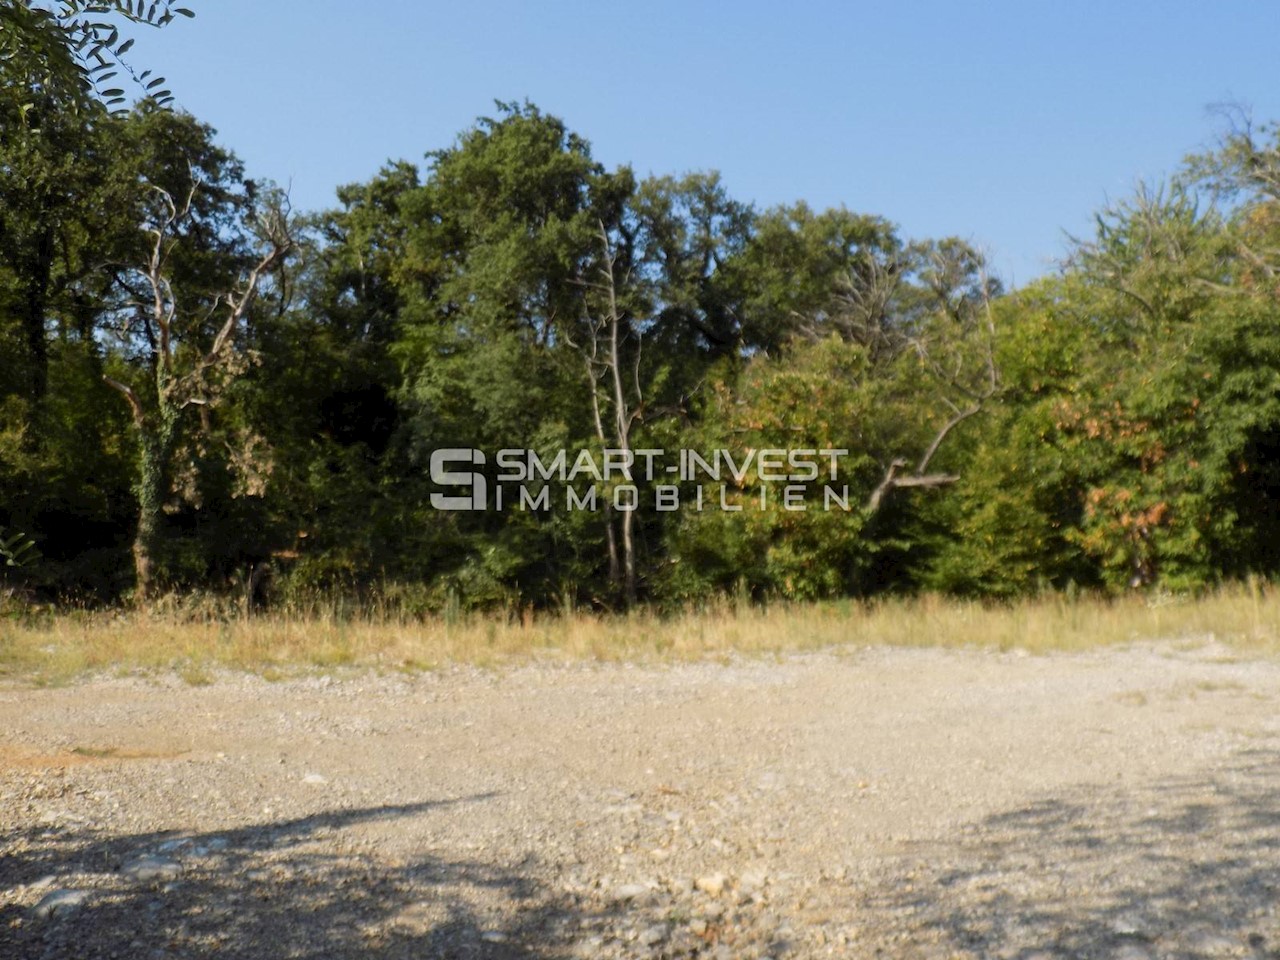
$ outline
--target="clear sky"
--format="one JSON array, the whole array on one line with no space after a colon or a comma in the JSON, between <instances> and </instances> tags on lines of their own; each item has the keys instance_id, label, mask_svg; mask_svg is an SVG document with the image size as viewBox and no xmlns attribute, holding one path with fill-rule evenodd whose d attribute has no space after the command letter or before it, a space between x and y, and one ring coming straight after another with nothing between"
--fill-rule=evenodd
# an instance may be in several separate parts
<instances>
[{"instance_id":1,"label":"clear sky","mask_svg":"<svg viewBox=\"0 0 1280 960\"><path fill-rule=\"evenodd\" d=\"M1186 153L1209 146L1222 125L1207 109L1222 100L1248 104L1257 120L1280 119L1280 4L1272 2L1054 2L697 2L567 2L252 0L189 0L198 17L140 37L130 58L167 76L180 104L215 127L256 176L291 185L295 208L329 207L336 185L370 178L388 158L420 161L502 100L529 99L591 141L596 158L609 166L630 162L639 174L719 169L732 195L763 207L799 199L887 216L909 237L960 235L986 248L1004 279L1020 283L1048 270L1065 249L1064 232L1086 233L1097 206L1173 171Z\"/></svg>"}]
</instances>

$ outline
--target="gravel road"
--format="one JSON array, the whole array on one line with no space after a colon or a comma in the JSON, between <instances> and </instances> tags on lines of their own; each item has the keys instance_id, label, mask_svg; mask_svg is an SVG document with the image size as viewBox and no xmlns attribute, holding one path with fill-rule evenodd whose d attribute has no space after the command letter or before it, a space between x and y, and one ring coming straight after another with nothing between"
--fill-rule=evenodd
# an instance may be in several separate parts
<instances>
[{"instance_id":1,"label":"gravel road","mask_svg":"<svg viewBox=\"0 0 1280 960\"><path fill-rule=\"evenodd\" d=\"M725 664L526 666L494 673L465 668L417 676L353 673L276 682L230 674L198 688L172 679L94 679L56 690L0 685L0 958L409 958L690 957L1113 958L1280 957L1280 666L1207 642L1044 656L934 650L864 649Z\"/></svg>"}]
</instances>

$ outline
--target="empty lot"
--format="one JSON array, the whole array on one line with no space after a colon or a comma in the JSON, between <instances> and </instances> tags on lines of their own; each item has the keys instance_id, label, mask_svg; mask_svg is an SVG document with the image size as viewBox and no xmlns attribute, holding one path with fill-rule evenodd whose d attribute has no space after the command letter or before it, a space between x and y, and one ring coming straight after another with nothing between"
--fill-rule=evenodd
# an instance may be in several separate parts
<instances>
[{"instance_id":1,"label":"empty lot","mask_svg":"<svg viewBox=\"0 0 1280 960\"><path fill-rule=\"evenodd\" d=\"M1131 957L1280 956L1280 666L1206 642L1051 655L884 648L674 666L525 666L492 672L466 668L409 676L353 672L274 682L228 673L201 687L172 678L102 678L53 689L0 686L0 955L20 957L648 957Z\"/></svg>"}]
</instances>

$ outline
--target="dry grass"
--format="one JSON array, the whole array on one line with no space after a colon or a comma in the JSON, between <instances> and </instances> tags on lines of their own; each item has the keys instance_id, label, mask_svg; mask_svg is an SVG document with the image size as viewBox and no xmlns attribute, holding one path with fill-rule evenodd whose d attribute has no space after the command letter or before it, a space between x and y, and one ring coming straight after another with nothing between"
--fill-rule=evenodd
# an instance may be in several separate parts
<instances>
[{"instance_id":1,"label":"dry grass","mask_svg":"<svg viewBox=\"0 0 1280 960\"><path fill-rule=\"evenodd\" d=\"M1074 598L1050 596L1002 606L928 596L868 603L793 604L754 607L729 604L665 617L648 611L619 616L537 614L412 617L377 611L335 613L318 608L307 616L196 616L190 613L61 613L0 619L0 676L57 684L87 673L107 671L174 671L192 685L210 682L219 669L249 670L272 679L316 668L351 667L419 671L456 663L493 666L529 658L647 662L777 654L789 651L879 645L1020 649L1033 653L1081 650L1141 640L1203 641L1211 637L1248 653L1270 653L1280 649L1280 593L1268 586L1249 582L1194 598Z\"/></svg>"}]
</instances>

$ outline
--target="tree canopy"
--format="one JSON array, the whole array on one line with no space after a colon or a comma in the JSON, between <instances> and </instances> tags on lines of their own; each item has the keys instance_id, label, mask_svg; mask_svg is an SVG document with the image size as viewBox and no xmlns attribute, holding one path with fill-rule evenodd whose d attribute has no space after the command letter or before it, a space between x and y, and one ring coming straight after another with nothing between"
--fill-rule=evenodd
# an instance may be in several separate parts
<instances>
[{"instance_id":1,"label":"tree canopy","mask_svg":"<svg viewBox=\"0 0 1280 960\"><path fill-rule=\"evenodd\" d=\"M160 26L189 11L170 5L67 3L55 8L0 1L0 67L6 112L0 151L0 555L33 591L100 602L190 588L285 604L320 591L394 595L417 610L472 606L686 604L725 594L804 599L930 589L1004 598L1052 587L1107 590L1190 589L1228 577L1276 574L1280 484L1280 143L1273 128L1237 128L1169 184L1143 189L1104 210L1057 274L1006 292L977 250L959 238L908 238L883 215L794 204L761 210L735 199L714 171L644 177L597 161L586 138L530 103L501 103L448 144L339 189L332 209L295 215L268 181L250 179L232 151L194 117L162 109L161 87L140 71L143 99L123 114L107 64L130 74L122 25ZM631 476L547 469L504 509L444 511L433 504L460 491L431 468L436 453L475 448L474 484L491 494L504 484L500 451L629 456ZM654 451L730 451L736 467L706 476L638 472ZM736 464L800 450L784 486Z\"/></svg>"}]
</instances>

